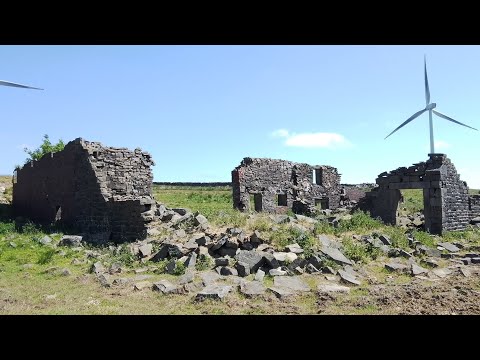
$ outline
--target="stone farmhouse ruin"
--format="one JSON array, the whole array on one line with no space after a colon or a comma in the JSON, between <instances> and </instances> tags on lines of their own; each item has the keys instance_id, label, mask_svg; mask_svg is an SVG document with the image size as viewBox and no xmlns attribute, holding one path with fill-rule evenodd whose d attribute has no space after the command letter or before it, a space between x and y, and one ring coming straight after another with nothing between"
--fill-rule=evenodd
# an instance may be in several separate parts
<instances>
[{"instance_id":1,"label":"stone farmhouse ruin","mask_svg":"<svg viewBox=\"0 0 480 360\"><path fill-rule=\"evenodd\" d=\"M60 221L65 224L73 226L83 232L88 234L90 241L130 241L146 237L146 224L153 219L155 204L152 194L152 185L153 175L150 167L155 164L149 154L138 149L132 151L125 148L104 147L99 142L89 142L79 138L68 143L62 151L45 155L37 161L31 161L15 171L13 179L13 198L12 203L15 214L28 217L33 220L45 223L52 223Z\"/></svg>"},{"instance_id":2,"label":"stone farmhouse ruin","mask_svg":"<svg viewBox=\"0 0 480 360\"><path fill-rule=\"evenodd\" d=\"M263 158L254 158L246 157L232 172L233 207L242 211L254 210L258 212L262 211L274 213L284 213L290 209L297 213L309 213L316 206L326 209L335 209L339 207L341 194L340 177L336 168L329 166L313 166L303 163L298 163L282 160Z\"/></svg>"},{"instance_id":3,"label":"stone farmhouse ruin","mask_svg":"<svg viewBox=\"0 0 480 360\"><path fill-rule=\"evenodd\" d=\"M398 206L401 199L400 189L423 189L424 212L425 222L425 230L433 234L440 234L444 231L459 230L465 229L471 220L480 214L480 195L468 195L468 187L466 182L462 181L453 164L444 154L429 154L429 159L425 162L421 162L407 168L401 167L390 172L384 172L379 175L376 180L378 187L367 193L360 203L360 208L369 211L373 217L379 217L386 223L395 225L398 214Z\"/></svg>"}]
</instances>

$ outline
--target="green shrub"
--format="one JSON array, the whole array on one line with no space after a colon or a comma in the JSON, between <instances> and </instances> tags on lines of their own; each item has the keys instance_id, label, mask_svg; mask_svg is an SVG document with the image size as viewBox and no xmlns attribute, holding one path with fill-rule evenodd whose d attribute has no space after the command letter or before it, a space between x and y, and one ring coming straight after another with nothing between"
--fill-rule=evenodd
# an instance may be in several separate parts
<instances>
[{"instance_id":1,"label":"green shrub","mask_svg":"<svg viewBox=\"0 0 480 360\"><path fill-rule=\"evenodd\" d=\"M320 219L314 226L314 233L315 235L326 234L333 234L335 233L335 229L333 226L329 225L327 221L324 219Z\"/></svg>"},{"instance_id":2,"label":"green shrub","mask_svg":"<svg viewBox=\"0 0 480 360\"><path fill-rule=\"evenodd\" d=\"M52 261L55 251L53 248L48 248L39 253L39 257L37 263L43 265L48 263Z\"/></svg>"},{"instance_id":3,"label":"green shrub","mask_svg":"<svg viewBox=\"0 0 480 360\"><path fill-rule=\"evenodd\" d=\"M176 264L174 271L174 275L181 275L185 274L186 268L186 267L182 261L177 260L175 264Z\"/></svg>"},{"instance_id":4,"label":"green shrub","mask_svg":"<svg viewBox=\"0 0 480 360\"><path fill-rule=\"evenodd\" d=\"M356 210L352 215L351 219L347 220L340 220L339 223L338 228L335 228L335 232L336 234L353 231L354 232L363 232L375 229L384 226L382 222L376 219L374 219L368 214L360 210Z\"/></svg>"},{"instance_id":5,"label":"green shrub","mask_svg":"<svg viewBox=\"0 0 480 360\"><path fill-rule=\"evenodd\" d=\"M287 245L295 243L304 233L300 229L287 225L283 224L278 226L275 230L271 232L269 239L271 244L276 246L282 251Z\"/></svg>"},{"instance_id":6,"label":"green shrub","mask_svg":"<svg viewBox=\"0 0 480 360\"><path fill-rule=\"evenodd\" d=\"M201 271L208 270L212 268L214 264L210 256L207 256L203 254L201 254L197 259L195 266L195 269L199 271Z\"/></svg>"},{"instance_id":7,"label":"green shrub","mask_svg":"<svg viewBox=\"0 0 480 360\"><path fill-rule=\"evenodd\" d=\"M30 156L26 159L25 164L32 160L38 160L48 153L52 153L57 152L63 150L65 145L61 139L59 141L57 144L52 144L47 134L45 134L42 144L38 148L34 150L29 150L28 148L24 148L24 151Z\"/></svg>"},{"instance_id":8,"label":"green shrub","mask_svg":"<svg viewBox=\"0 0 480 360\"><path fill-rule=\"evenodd\" d=\"M371 259L376 259L380 253L380 249L376 248L369 244L361 243L354 240L349 237L344 237L342 240L343 247L343 251L346 257L356 262L360 262L365 263Z\"/></svg>"},{"instance_id":9,"label":"green shrub","mask_svg":"<svg viewBox=\"0 0 480 360\"><path fill-rule=\"evenodd\" d=\"M0 222L0 235L3 234L5 234L15 232L15 223L13 222Z\"/></svg>"},{"instance_id":10,"label":"green shrub","mask_svg":"<svg viewBox=\"0 0 480 360\"><path fill-rule=\"evenodd\" d=\"M34 235L39 233L40 231L40 230L35 224L31 222L28 222L21 226L21 231L23 234Z\"/></svg>"},{"instance_id":11,"label":"green shrub","mask_svg":"<svg viewBox=\"0 0 480 360\"><path fill-rule=\"evenodd\" d=\"M424 245L431 247L435 247L435 244L434 237L433 237L429 234L423 231L420 231L414 230L412 233L415 239Z\"/></svg>"}]
</instances>

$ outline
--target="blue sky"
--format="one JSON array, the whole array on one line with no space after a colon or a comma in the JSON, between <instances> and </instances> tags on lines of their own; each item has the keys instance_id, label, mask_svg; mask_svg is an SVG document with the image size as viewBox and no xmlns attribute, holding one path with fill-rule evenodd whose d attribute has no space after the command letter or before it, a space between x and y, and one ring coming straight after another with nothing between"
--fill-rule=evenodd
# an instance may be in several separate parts
<instances>
[{"instance_id":1,"label":"blue sky","mask_svg":"<svg viewBox=\"0 0 480 360\"><path fill-rule=\"evenodd\" d=\"M44 92L0 86L0 174L11 174L16 164L23 164L26 157L22 147L36 148L47 133L54 142L60 138L67 142L78 137L112 146L134 148L139 147L151 153L156 163L153 169L155 181L231 181L231 171L245 157L268 157L337 167L344 183L373 182L379 173L426 160L429 150L428 113L424 114L384 141L384 137L414 113L425 106L423 58L426 53L431 96L439 111L473 127L480 128L480 108L476 106L480 97L480 46L323 46L98 46L0 46L0 79L45 88ZM480 188L480 168L478 160L480 133L433 116L436 151L446 153L470 188Z\"/></svg>"}]
</instances>

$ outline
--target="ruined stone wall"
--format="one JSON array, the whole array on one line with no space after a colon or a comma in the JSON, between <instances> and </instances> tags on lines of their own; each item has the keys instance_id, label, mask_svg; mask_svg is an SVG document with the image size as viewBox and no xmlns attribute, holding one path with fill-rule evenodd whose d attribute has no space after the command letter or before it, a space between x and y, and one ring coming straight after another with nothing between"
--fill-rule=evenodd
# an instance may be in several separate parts
<instances>
[{"instance_id":1,"label":"ruined stone wall","mask_svg":"<svg viewBox=\"0 0 480 360\"><path fill-rule=\"evenodd\" d=\"M151 195L151 188L153 177L150 166L154 164L149 154L138 149L131 151L125 148L112 148L104 147L99 143L76 139L66 145L64 150L54 154L45 155L42 159L29 163L16 172L17 182L14 186L13 205L16 213L39 221L54 222L59 216L57 208L61 208L61 222L77 227L82 231L89 234L92 241L129 241L146 236L145 225L151 218L152 206L155 202Z\"/></svg>"},{"instance_id":2,"label":"ruined stone wall","mask_svg":"<svg viewBox=\"0 0 480 360\"><path fill-rule=\"evenodd\" d=\"M251 195L261 200L261 208L257 205L256 211L277 212L285 212L289 209L299 209L298 201L307 208L315 205L315 201L327 200L329 208L335 209L339 205L340 195L340 176L335 168L328 166L320 166L314 167L307 164L274 159L256 158L244 158L239 166L232 171L232 186L234 207L243 211L255 208L251 204ZM317 183L313 183L313 173L316 168ZM284 199L284 204L279 206L279 201L281 205Z\"/></svg>"},{"instance_id":3,"label":"ruined stone wall","mask_svg":"<svg viewBox=\"0 0 480 360\"><path fill-rule=\"evenodd\" d=\"M360 204L360 208L369 211L373 217L380 217L385 223L396 224L398 205L401 196L400 189L423 189L425 224L425 229L434 234L440 234L446 230L456 230L465 229L469 220L472 216L472 212L469 208L468 188L466 183L461 181L452 162L443 154L430 154L430 158L425 162L418 163L408 168L402 167L392 171L380 174L376 180L378 187L369 192Z\"/></svg>"},{"instance_id":4,"label":"ruined stone wall","mask_svg":"<svg viewBox=\"0 0 480 360\"><path fill-rule=\"evenodd\" d=\"M480 195L474 194L476 195L469 195L469 216L470 220L480 215Z\"/></svg>"}]
</instances>

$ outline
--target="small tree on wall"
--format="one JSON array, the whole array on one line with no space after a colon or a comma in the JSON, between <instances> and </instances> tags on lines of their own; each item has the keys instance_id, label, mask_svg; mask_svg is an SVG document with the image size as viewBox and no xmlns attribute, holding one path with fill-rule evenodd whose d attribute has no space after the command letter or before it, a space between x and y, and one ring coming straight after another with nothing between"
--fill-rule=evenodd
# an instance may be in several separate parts
<instances>
[{"instance_id":1,"label":"small tree on wall","mask_svg":"<svg viewBox=\"0 0 480 360\"><path fill-rule=\"evenodd\" d=\"M47 134L45 134L44 137L43 142L37 149L33 150L33 151L25 147L24 150L29 156L26 160L26 163L32 160L38 160L44 155L51 152L57 152L63 150L65 146L64 142L60 139L57 144L52 144Z\"/></svg>"}]
</instances>

